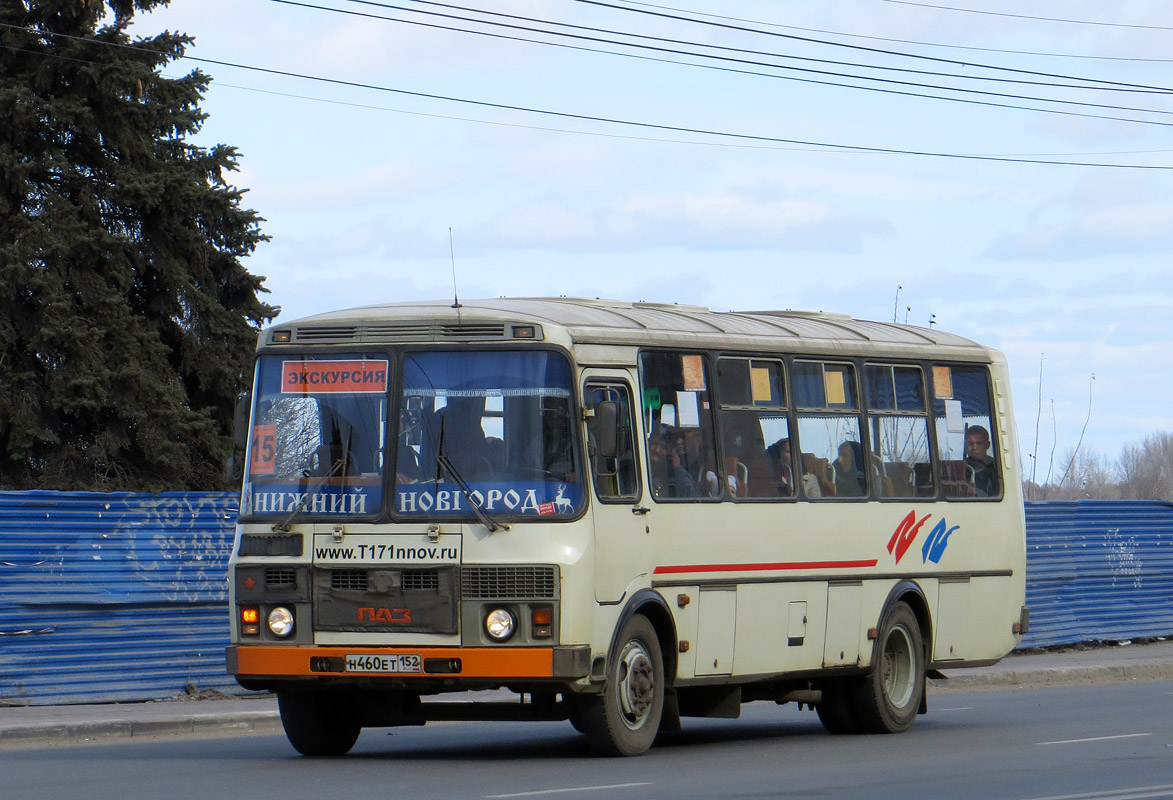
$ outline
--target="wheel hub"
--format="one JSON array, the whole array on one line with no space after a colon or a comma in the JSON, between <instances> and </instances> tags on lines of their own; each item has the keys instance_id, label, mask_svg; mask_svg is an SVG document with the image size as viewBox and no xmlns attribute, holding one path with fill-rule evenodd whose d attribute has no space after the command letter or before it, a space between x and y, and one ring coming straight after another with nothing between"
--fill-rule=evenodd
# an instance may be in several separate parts
<instances>
[{"instance_id":1,"label":"wheel hub","mask_svg":"<svg viewBox=\"0 0 1173 800\"><path fill-rule=\"evenodd\" d=\"M910 635L902 626L896 626L891 632L885 643L880 668L883 688L891 703L898 708L902 708L910 702L916 686L915 659Z\"/></svg>"},{"instance_id":2,"label":"wheel hub","mask_svg":"<svg viewBox=\"0 0 1173 800\"><path fill-rule=\"evenodd\" d=\"M632 730L640 728L645 722L650 712L654 699L654 673L651 660L648 653L641 643L632 641L627 644L620 655L619 672L618 699L623 720L626 726Z\"/></svg>"}]
</instances>

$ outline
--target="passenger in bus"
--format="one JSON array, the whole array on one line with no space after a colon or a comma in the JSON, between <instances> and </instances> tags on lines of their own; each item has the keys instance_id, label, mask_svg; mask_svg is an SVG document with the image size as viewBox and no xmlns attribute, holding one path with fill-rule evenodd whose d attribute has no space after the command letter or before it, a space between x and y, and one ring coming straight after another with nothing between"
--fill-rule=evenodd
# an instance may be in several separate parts
<instances>
[{"instance_id":1,"label":"passenger in bus","mask_svg":"<svg viewBox=\"0 0 1173 800\"><path fill-rule=\"evenodd\" d=\"M973 482L976 495L980 497L999 495L998 475L994 459L989 453L991 442L988 430L981 425L970 425L966 431L965 440L966 464L973 470Z\"/></svg>"},{"instance_id":2,"label":"passenger in bus","mask_svg":"<svg viewBox=\"0 0 1173 800\"><path fill-rule=\"evenodd\" d=\"M482 424L485 408L485 399L483 395L461 396L449 396L445 406L434 412L429 444L433 447L432 456L440 452L441 446L445 455L464 480L475 480L483 473L490 471L488 456L488 445ZM421 467L426 469L430 460L423 460Z\"/></svg>"},{"instance_id":3,"label":"passenger in bus","mask_svg":"<svg viewBox=\"0 0 1173 800\"><path fill-rule=\"evenodd\" d=\"M418 404L405 402L400 411L399 433L396 448L396 479L398 483L414 483L422 480L422 472L419 459L419 446L422 442L424 434L422 409Z\"/></svg>"},{"instance_id":4,"label":"passenger in bus","mask_svg":"<svg viewBox=\"0 0 1173 800\"><path fill-rule=\"evenodd\" d=\"M840 497L860 497L864 495L866 483L864 468L862 444L855 441L844 441L839 448L839 456L833 463L835 474L836 495Z\"/></svg>"},{"instance_id":5,"label":"passenger in bus","mask_svg":"<svg viewBox=\"0 0 1173 800\"><path fill-rule=\"evenodd\" d=\"M400 436L397 447L396 481L401 484L418 482L422 475L417 451L409 444L406 437Z\"/></svg>"},{"instance_id":6,"label":"passenger in bus","mask_svg":"<svg viewBox=\"0 0 1173 800\"><path fill-rule=\"evenodd\" d=\"M681 463L680 455L673 442L669 441L664 428L657 428L648 439L649 469L653 495L658 498L663 497L698 497L700 493L695 482Z\"/></svg>"},{"instance_id":7,"label":"passenger in bus","mask_svg":"<svg viewBox=\"0 0 1173 800\"><path fill-rule=\"evenodd\" d=\"M809 499L816 499L824 497L833 497L835 493L835 487L825 476L829 467L829 462L810 453L803 453L801 457L802 467L802 486L805 497Z\"/></svg>"},{"instance_id":8,"label":"passenger in bus","mask_svg":"<svg viewBox=\"0 0 1173 800\"><path fill-rule=\"evenodd\" d=\"M674 445L682 466L690 476L700 495L719 496L722 492L721 485L710 453L707 459L702 453L705 449L703 445L704 435L700 428L688 428L669 435L669 439Z\"/></svg>"},{"instance_id":9,"label":"passenger in bus","mask_svg":"<svg viewBox=\"0 0 1173 800\"><path fill-rule=\"evenodd\" d=\"M568 405L553 402L541 411L542 433L540 438L541 450L541 463L548 479L573 483L577 483L577 470L575 466L570 431Z\"/></svg>"},{"instance_id":10,"label":"passenger in bus","mask_svg":"<svg viewBox=\"0 0 1173 800\"><path fill-rule=\"evenodd\" d=\"M777 495L786 497L794 495L794 486L791 447L789 438L783 438L770 445L767 449L770 465L776 488Z\"/></svg>"}]
</instances>

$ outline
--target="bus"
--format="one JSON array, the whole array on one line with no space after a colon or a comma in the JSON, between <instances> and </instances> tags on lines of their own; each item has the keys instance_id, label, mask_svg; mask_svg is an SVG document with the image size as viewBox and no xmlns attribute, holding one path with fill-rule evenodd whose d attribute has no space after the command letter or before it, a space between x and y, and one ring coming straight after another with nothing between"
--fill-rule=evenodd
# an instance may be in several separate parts
<instances>
[{"instance_id":1,"label":"bus","mask_svg":"<svg viewBox=\"0 0 1173 800\"><path fill-rule=\"evenodd\" d=\"M252 390L237 407L242 497L230 568L231 639L226 664L241 686L274 692L291 746L304 755L344 755L364 728L419 725L438 720L558 720L570 722L600 755L638 756L687 717L737 718L746 702L796 703L836 734L902 732L927 708L926 680L946 670L994 664L1014 648L1027 628L1023 501L1006 360L999 352L938 329L795 311L723 312L682 305L561 297L391 304L320 314L261 331Z\"/></svg>"}]
</instances>

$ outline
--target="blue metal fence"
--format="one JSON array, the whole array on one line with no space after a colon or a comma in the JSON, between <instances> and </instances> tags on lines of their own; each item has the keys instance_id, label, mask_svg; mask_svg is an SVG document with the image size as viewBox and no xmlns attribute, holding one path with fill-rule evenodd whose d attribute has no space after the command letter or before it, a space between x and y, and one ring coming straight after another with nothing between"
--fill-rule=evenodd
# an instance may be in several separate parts
<instances>
[{"instance_id":1,"label":"blue metal fence","mask_svg":"<svg viewBox=\"0 0 1173 800\"><path fill-rule=\"evenodd\" d=\"M1031 629L1022 642L1024 647L1063 644L1085 641L1116 641L1173 634L1173 504L1153 501L1075 501L1026 503L1027 556L1027 603L1031 611Z\"/></svg>"},{"instance_id":2,"label":"blue metal fence","mask_svg":"<svg viewBox=\"0 0 1173 800\"><path fill-rule=\"evenodd\" d=\"M172 493L157 495L37 492L0 492L0 704L65 704L156 699L182 694L188 686L236 693L240 689L225 673L224 648L228 642L227 564L238 497L227 493ZM1033 620L1024 648L1096 640L1112 641L1173 634L1173 504L1139 500L1027 503L1027 601Z\"/></svg>"},{"instance_id":3,"label":"blue metal fence","mask_svg":"<svg viewBox=\"0 0 1173 800\"><path fill-rule=\"evenodd\" d=\"M49 704L154 699L182 694L187 686L240 691L225 672L224 647L228 640L227 563L238 496L224 493L169 493L161 495L37 492L0 492L0 704Z\"/></svg>"}]
</instances>

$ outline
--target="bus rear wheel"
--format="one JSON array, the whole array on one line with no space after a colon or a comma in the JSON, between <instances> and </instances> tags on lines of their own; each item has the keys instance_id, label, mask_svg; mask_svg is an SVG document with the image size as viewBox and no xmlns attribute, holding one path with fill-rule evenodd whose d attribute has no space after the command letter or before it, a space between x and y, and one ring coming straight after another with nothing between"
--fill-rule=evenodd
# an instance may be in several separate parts
<instances>
[{"instance_id":1,"label":"bus rear wheel","mask_svg":"<svg viewBox=\"0 0 1173 800\"><path fill-rule=\"evenodd\" d=\"M659 730L665 695L665 677L662 653L654 627L646 617L636 614L625 624L618 640L618 649L609 666L602 694L584 700L576 717L576 726L585 733L591 748L602 755L619 756L639 755L650 748Z\"/></svg>"},{"instance_id":2,"label":"bus rear wheel","mask_svg":"<svg viewBox=\"0 0 1173 800\"><path fill-rule=\"evenodd\" d=\"M905 602L896 602L888 608L881 621L875 645L870 673L856 684L853 708L856 718L864 730L871 733L899 733L911 727L920 708L925 690L925 652L919 624L911 608Z\"/></svg>"},{"instance_id":3,"label":"bus rear wheel","mask_svg":"<svg viewBox=\"0 0 1173 800\"><path fill-rule=\"evenodd\" d=\"M314 692L280 691L278 695L278 706L283 727L290 744L301 754L307 756L343 756L354 746L361 731L361 725L346 713L347 704L335 702L333 697L327 692Z\"/></svg>"}]
</instances>

